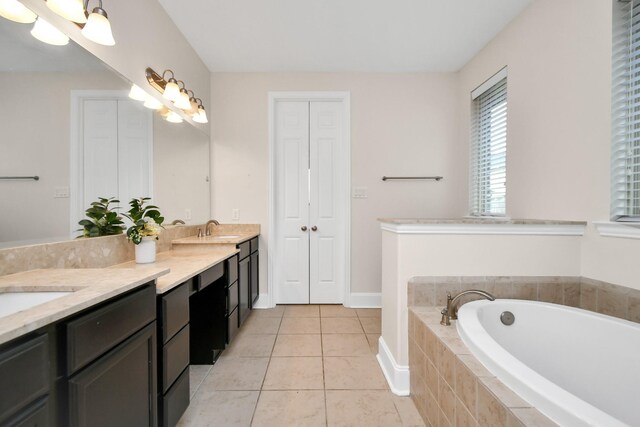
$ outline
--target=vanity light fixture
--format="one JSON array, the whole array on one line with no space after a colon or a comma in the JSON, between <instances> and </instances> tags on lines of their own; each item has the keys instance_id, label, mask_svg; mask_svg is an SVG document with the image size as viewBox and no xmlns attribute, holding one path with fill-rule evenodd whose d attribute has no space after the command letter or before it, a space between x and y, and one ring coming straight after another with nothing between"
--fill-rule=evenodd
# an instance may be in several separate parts
<instances>
[{"instance_id":1,"label":"vanity light fixture","mask_svg":"<svg viewBox=\"0 0 640 427\"><path fill-rule=\"evenodd\" d=\"M193 116L193 120L198 123L204 124L208 123L208 119L203 104L202 106L202 101L198 98L197 100L199 101L198 108L198 112L197 114Z\"/></svg>"},{"instance_id":2,"label":"vanity light fixture","mask_svg":"<svg viewBox=\"0 0 640 427\"><path fill-rule=\"evenodd\" d=\"M19 23L32 23L36 21L37 15L17 0L0 0L0 16L12 21Z\"/></svg>"},{"instance_id":3,"label":"vanity light fixture","mask_svg":"<svg viewBox=\"0 0 640 427\"><path fill-rule=\"evenodd\" d=\"M60 31L41 17L38 17L31 32L32 36L41 41L48 44L52 45L61 46L69 44L69 37Z\"/></svg>"},{"instance_id":4,"label":"vanity light fixture","mask_svg":"<svg viewBox=\"0 0 640 427\"><path fill-rule=\"evenodd\" d=\"M180 89L177 81L172 70L168 69L163 72L162 79L164 80L165 73L171 73L171 77L167 80L163 92L163 97L168 100L173 102L179 97L180 93Z\"/></svg>"},{"instance_id":5,"label":"vanity light fixture","mask_svg":"<svg viewBox=\"0 0 640 427\"><path fill-rule=\"evenodd\" d=\"M115 45L115 41L113 37L110 22L109 22L107 13L102 7L102 0L98 0L99 5L93 9L91 13L88 15L86 23L81 32L86 38L96 43L107 46L111 46ZM88 1L89 0L85 0L84 4L88 14Z\"/></svg>"},{"instance_id":6,"label":"vanity light fixture","mask_svg":"<svg viewBox=\"0 0 640 427\"><path fill-rule=\"evenodd\" d=\"M200 98L196 98L194 92L186 89L184 82L176 79L172 70L165 70L162 75L150 68L146 68L146 77L149 84L156 90L163 95L164 98L169 99L166 95L168 91L175 93L175 88L178 87L178 94L175 99L174 106L181 109L186 114L190 116L194 122L201 123L208 123L208 119ZM179 114L167 110L164 116L168 121L176 123L176 116L182 119ZM171 76L167 82L164 77L169 72ZM171 120L169 120L169 116L172 112L175 116L171 115Z\"/></svg>"},{"instance_id":7,"label":"vanity light fixture","mask_svg":"<svg viewBox=\"0 0 640 427\"><path fill-rule=\"evenodd\" d=\"M128 97L134 100L141 101L146 101L149 96L146 92L141 89L138 85L134 84L132 84Z\"/></svg>"},{"instance_id":8,"label":"vanity light fixture","mask_svg":"<svg viewBox=\"0 0 640 427\"><path fill-rule=\"evenodd\" d=\"M85 8L82 0L46 0L46 5L54 12L60 16L68 20L79 24L83 24L87 22L87 17L85 14Z\"/></svg>"},{"instance_id":9,"label":"vanity light fixture","mask_svg":"<svg viewBox=\"0 0 640 427\"><path fill-rule=\"evenodd\" d=\"M181 109L187 111L191 109L191 105L188 93L186 88L185 87L184 82L180 81L178 82L183 84L182 85L182 89L181 87L179 95L177 98L174 102L174 104L176 107Z\"/></svg>"}]
</instances>

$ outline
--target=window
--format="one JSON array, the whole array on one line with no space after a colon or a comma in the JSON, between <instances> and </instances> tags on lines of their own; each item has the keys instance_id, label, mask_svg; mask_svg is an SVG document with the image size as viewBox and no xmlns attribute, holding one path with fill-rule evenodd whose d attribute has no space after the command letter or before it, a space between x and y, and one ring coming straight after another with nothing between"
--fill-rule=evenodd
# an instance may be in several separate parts
<instances>
[{"instance_id":1,"label":"window","mask_svg":"<svg viewBox=\"0 0 640 427\"><path fill-rule=\"evenodd\" d=\"M632 1L614 1L613 21L612 108L611 203L611 218L616 221L640 221L640 0Z\"/></svg>"},{"instance_id":2,"label":"window","mask_svg":"<svg viewBox=\"0 0 640 427\"><path fill-rule=\"evenodd\" d=\"M472 92L472 128L470 154L470 214L476 216L504 216L506 212L506 153L507 131L507 69L504 68Z\"/></svg>"}]
</instances>

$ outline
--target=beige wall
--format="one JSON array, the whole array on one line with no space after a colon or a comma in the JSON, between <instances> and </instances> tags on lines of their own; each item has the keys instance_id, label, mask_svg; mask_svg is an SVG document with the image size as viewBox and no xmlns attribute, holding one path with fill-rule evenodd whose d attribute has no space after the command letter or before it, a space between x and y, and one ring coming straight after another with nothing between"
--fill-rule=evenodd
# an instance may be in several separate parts
<instances>
[{"instance_id":1,"label":"beige wall","mask_svg":"<svg viewBox=\"0 0 640 427\"><path fill-rule=\"evenodd\" d=\"M466 160L468 151L470 91L506 64L509 68L508 87L508 131L507 214L514 218L533 218L602 221L609 220L610 174L611 36L612 0L536 0L460 71L458 97L460 105L460 149ZM632 254L640 254L640 241L600 236L591 225L582 240L581 275L640 289L640 262Z\"/></svg>"},{"instance_id":2,"label":"beige wall","mask_svg":"<svg viewBox=\"0 0 640 427\"><path fill-rule=\"evenodd\" d=\"M352 218L351 293L380 293L380 271L381 249L379 224L376 219L380 217L434 217L451 215L458 211L456 195L459 187L455 149L456 83L455 74L332 74L214 73L212 77L212 126L213 216L223 222L231 222L232 209L240 208L240 223L260 223L264 240L261 250L265 261L268 232L268 114L267 95L269 91L351 91L351 104L352 186L368 188L368 199L351 199ZM421 175L440 174L446 178L440 182L381 182L382 175ZM266 285L266 262L261 264L261 283Z\"/></svg>"}]
</instances>

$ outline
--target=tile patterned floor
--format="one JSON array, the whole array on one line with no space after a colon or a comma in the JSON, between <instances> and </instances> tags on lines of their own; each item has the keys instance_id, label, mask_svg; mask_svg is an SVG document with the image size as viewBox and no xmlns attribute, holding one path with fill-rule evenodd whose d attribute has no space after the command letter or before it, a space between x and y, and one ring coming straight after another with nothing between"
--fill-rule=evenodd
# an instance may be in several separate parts
<instances>
[{"instance_id":1,"label":"tile patterned floor","mask_svg":"<svg viewBox=\"0 0 640 427\"><path fill-rule=\"evenodd\" d=\"M180 421L180 427L289 427L321 426L328 427L416 427L424 425L413 403L409 398L395 396L390 391L375 357L380 329L380 309L349 309L339 305L289 305L267 310L254 311L231 346L226 350L214 366L197 365L190 367L192 401L189 408Z\"/></svg>"}]
</instances>

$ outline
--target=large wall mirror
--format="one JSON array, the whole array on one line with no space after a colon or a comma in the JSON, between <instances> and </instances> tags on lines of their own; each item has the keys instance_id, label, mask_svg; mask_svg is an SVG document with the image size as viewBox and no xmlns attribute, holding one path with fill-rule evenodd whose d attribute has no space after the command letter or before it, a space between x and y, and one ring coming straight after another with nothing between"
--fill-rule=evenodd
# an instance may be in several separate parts
<instances>
[{"instance_id":1,"label":"large wall mirror","mask_svg":"<svg viewBox=\"0 0 640 427\"><path fill-rule=\"evenodd\" d=\"M0 18L0 158L0 248L73 238L78 222L89 203L99 197L119 197L124 212L131 197L150 196L161 209L168 223L179 218L188 224L205 222L210 216L209 157L209 137L188 123L169 123L157 112L143 107L142 103L128 98L130 83L74 42L64 46L53 46L40 42L30 35L31 25L19 24Z\"/></svg>"}]
</instances>

